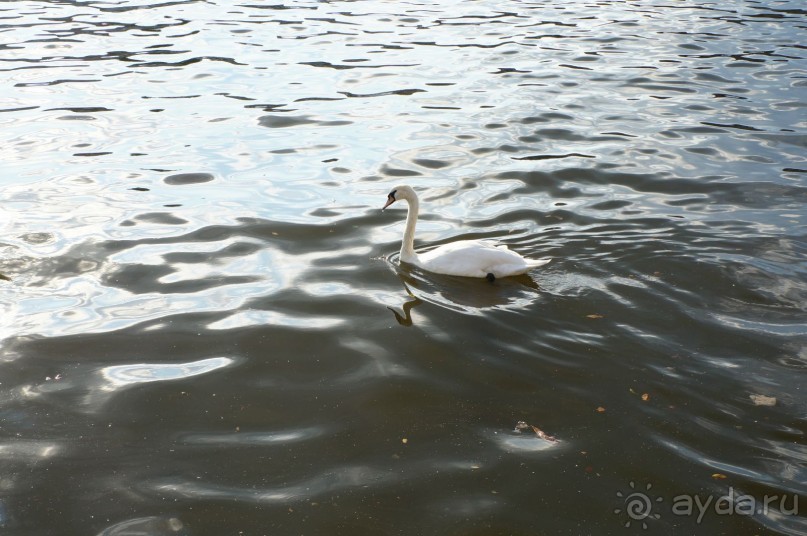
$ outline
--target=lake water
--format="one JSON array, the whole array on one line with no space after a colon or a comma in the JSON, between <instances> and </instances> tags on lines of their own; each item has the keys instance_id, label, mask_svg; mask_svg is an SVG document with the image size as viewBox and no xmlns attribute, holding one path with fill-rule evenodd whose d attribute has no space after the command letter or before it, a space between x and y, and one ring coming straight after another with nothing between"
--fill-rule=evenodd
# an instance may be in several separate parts
<instances>
[{"instance_id":1,"label":"lake water","mask_svg":"<svg viewBox=\"0 0 807 536\"><path fill-rule=\"evenodd\" d=\"M402 1L274 2L39 0L0 3L0 160L2 164L0 260L0 524L2 535L270 535L807 534L807 11L800 0L631 2ZM406 206L380 211L389 190L408 183L421 193L420 250L457 239L491 238L529 257L554 259L528 275L492 282L430 274L397 262Z\"/></svg>"}]
</instances>

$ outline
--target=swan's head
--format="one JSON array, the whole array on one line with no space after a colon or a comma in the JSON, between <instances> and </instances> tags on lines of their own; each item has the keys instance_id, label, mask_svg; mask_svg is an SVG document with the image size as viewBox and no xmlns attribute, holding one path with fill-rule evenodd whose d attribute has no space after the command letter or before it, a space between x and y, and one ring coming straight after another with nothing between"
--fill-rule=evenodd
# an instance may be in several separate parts
<instances>
[{"instance_id":1,"label":"swan's head","mask_svg":"<svg viewBox=\"0 0 807 536\"><path fill-rule=\"evenodd\" d=\"M413 188L407 185L402 185L396 187L388 194L386 204L382 207L382 211L396 201L401 200L410 200L417 199L417 196Z\"/></svg>"}]
</instances>

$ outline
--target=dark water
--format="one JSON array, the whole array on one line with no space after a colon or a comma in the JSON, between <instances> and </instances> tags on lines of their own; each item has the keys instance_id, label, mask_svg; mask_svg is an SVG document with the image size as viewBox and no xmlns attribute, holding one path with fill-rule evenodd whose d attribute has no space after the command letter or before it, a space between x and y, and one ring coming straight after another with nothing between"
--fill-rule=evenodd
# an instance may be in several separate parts
<instances>
[{"instance_id":1,"label":"dark water","mask_svg":"<svg viewBox=\"0 0 807 536\"><path fill-rule=\"evenodd\" d=\"M0 155L3 167L0 305L0 524L2 535L268 535L807 534L807 210L807 9L793 1L476 2L67 2L50 0L0 3ZM529 257L552 256L554 262L523 277L488 282L428 274L396 264L404 210L379 211L387 192L401 182L422 192L418 247L464 238L494 238ZM513 430L519 420L537 426L556 442Z\"/></svg>"}]
</instances>

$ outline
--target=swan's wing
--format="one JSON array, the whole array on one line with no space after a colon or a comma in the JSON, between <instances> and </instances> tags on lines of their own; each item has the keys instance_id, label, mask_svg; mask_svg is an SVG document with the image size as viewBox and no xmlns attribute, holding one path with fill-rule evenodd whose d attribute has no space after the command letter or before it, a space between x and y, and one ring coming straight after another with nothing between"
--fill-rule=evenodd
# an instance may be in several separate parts
<instances>
[{"instance_id":1,"label":"swan's wing","mask_svg":"<svg viewBox=\"0 0 807 536\"><path fill-rule=\"evenodd\" d=\"M468 240L454 242L440 246L419 256L422 267L431 271L451 275L457 275L473 277L485 277L488 273L492 273L497 277L504 277L524 273L533 267L543 264L549 261L534 261L540 264L531 264L529 260L503 246L499 246L483 241Z\"/></svg>"}]
</instances>

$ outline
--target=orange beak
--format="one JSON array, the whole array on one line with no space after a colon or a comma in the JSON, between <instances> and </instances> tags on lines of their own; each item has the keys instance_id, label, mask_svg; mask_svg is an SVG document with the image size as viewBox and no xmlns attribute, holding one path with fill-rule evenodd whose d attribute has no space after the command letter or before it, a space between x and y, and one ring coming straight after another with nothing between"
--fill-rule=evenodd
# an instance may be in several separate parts
<instances>
[{"instance_id":1,"label":"orange beak","mask_svg":"<svg viewBox=\"0 0 807 536\"><path fill-rule=\"evenodd\" d=\"M388 196L387 202L385 204L382 208L381 210L383 211L385 209L390 205L395 202L395 198L391 196Z\"/></svg>"}]
</instances>

